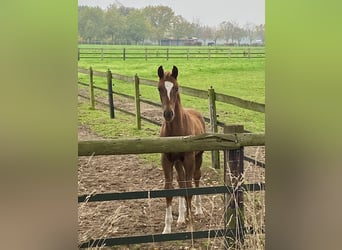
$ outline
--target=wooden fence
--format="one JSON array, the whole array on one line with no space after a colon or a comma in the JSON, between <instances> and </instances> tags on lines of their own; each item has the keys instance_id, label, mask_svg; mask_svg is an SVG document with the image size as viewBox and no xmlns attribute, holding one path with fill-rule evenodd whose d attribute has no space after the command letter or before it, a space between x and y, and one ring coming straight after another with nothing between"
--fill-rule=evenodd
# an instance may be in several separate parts
<instances>
[{"instance_id":1,"label":"wooden fence","mask_svg":"<svg viewBox=\"0 0 342 250\"><path fill-rule=\"evenodd\" d=\"M110 246L126 244L134 244L178 240L195 239L202 238L225 237L225 250L232 246L237 246L238 242L243 242L245 233L254 231L251 227L247 229L244 225L243 192L264 190L265 183L253 184L243 184L242 176L244 171L243 162L243 146L253 146L265 145L265 134L235 133L228 134L207 134L195 136L154 138L144 138L122 139L91 141L79 141L78 146L79 157L80 156L119 154L133 154L158 153L200 150L224 150L224 185L220 186L185 189L159 190L130 192L121 193L83 194L78 197L78 202L91 202L136 199L146 199L175 196L194 195L213 194L224 193L224 224L222 229L178 233L162 234L96 239L81 243L78 247L83 248L102 246ZM226 131L236 131L241 130L241 126L231 126ZM227 176L228 167L231 174L234 178L230 180Z\"/></svg>"},{"instance_id":2,"label":"wooden fence","mask_svg":"<svg viewBox=\"0 0 342 250\"><path fill-rule=\"evenodd\" d=\"M94 88L97 89L108 92L108 91L131 99L136 99L136 105L140 106L140 102L148 103L149 104L160 107L160 104L141 98L140 97L140 85L157 86L158 82L154 80L139 78L138 75L132 76L128 76L110 72L110 69L106 72L94 71L91 67L88 69L82 68L78 68L78 73L89 74L90 83L78 82L78 83L85 86L89 86L90 98L90 103L92 108L95 108L94 103ZM207 91L196 89L190 87L180 86L180 90L182 94L208 100L212 111L208 111L213 115L209 118L205 117L205 120L212 123L213 126L219 126L223 127L224 123L218 121L216 116L213 114L216 113L216 101L229 104L245 109L261 113L265 113L265 104L260 103L246 100L236 97L215 92L213 88L208 89ZM135 96L130 96L115 92L108 89L112 86L112 80L115 79L132 83L134 82L135 86ZM100 87L94 86L93 81L93 76L103 77L107 78L108 88L106 89ZM137 116L137 127L139 128L140 119L141 115L139 111L134 114ZM141 107L136 107L139 109Z\"/></svg>"},{"instance_id":3,"label":"wooden fence","mask_svg":"<svg viewBox=\"0 0 342 250\"><path fill-rule=\"evenodd\" d=\"M148 138L141 138L102 140L83 141L79 143L78 152L78 156L90 156L95 152L96 155L134 154L162 153L166 152L170 153L175 152L187 152L205 150L220 150L232 148L237 148L247 146L255 146L264 145L264 133L250 133L218 134L220 133L212 134L207 133L195 136L184 136Z\"/></svg>"},{"instance_id":4,"label":"wooden fence","mask_svg":"<svg viewBox=\"0 0 342 250\"><path fill-rule=\"evenodd\" d=\"M201 47L193 48L169 47L133 48L78 48L78 60L86 58L99 59L103 60L106 59L117 59L121 60L134 59L142 59L146 60L151 59L187 59L185 60L194 59L223 59L246 58L252 59L253 58L265 58L265 52L264 48L256 47L235 48L218 46L219 47Z\"/></svg>"},{"instance_id":5,"label":"wooden fence","mask_svg":"<svg viewBox=\"0 0 342 250\"><path fill-rule=\"evenodd\" d=\"M121 111L136 116L137 129L141 129L141 119L157 125L161 125L161 123L152 120L146 117L141 117L140 106L141 102L160 107L160 104L141 98L139 85L157 86L158 82L154 80L139 78L138 75L133 76L129 76L113 73L109 70L105 72L94 71L91 67L88 69L78 68L78 73L89 74L89 83L79 82L80 85L89 86L89 90L90 104L93 109L95 108L95 104L94 89L98 89L102 91L108 92L108 96L110 113L110 117L114 119L114 110L113 93L135 100L135 113L131 113L127 110L119 109ZM229 104L245 109L261 113L265 113L265 104L244 100L240 98L215 92L213 88L208 89L208 91L200 90L188 87L180 86L180 90L183 94L199 98L208 100L208 104L210 117L204 117L205 121L210 123L211 132L216 133L218 132L218 126L223 127L226 125L222 122L218 121L216 113L216 101ZM134 83L134 96L125 95L112 90L112 80L114 79ZM105 77L107 80L107 89L96 86L93 83L93 76ZM212 163L215 168L220 168L219 155L217 151L213 151L212 156ZM254 161L246 155L245 160ZM258 161L258 165L263 166L264 164ZM245 130L243 132L251 132Z\"/></svg>"}]
</instances>

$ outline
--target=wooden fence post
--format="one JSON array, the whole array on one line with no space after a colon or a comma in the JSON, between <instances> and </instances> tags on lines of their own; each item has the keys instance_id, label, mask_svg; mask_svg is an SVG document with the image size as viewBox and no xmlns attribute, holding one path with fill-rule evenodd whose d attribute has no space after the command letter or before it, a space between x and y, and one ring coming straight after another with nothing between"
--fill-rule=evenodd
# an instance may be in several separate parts
<instances>
[{"instance_id":1,"label":"wooden fence post","mask_svg":"<svg viewBox=\"0 0 342 250\"><path fill-rule=\"evenodd\" d=\"M216 108L215 92L211 85L211 87L212 88L208 89L208 94L209 100L208 98L209 104L210 123L211 128L211 132L215 133L219 132L218 131L217 121ZM219 151L213 151L211 152L212 156L212 166L213 168L218 169L220 168L219 155Z\"/></svg>"},{"instance_id":2,"label":"wooden fence post","mask_svg":"<svg viewBox=\"0 0 342 250\"><path fill-rule=\"evenodd\" d=\"M127 49L123 48L123 59L125 62L126 58L126 50Z\"/></svg>"},{"instance_id":3,"label":"wooden fence post","mask_svg":"<svg viewBox=\"0 0 342 250\"><path fill-rule=\"evenodd\" d=\"M91 66L89 69L90 82L89 80L89 89L90 101L91 109L93 109L94 111L95 107L94 91L93 84L93 70Z\"/></svg>"},{"instance_id":4,"label":"wooden fence post","mask_svg":"<svg viewBox=\"0 0 342 250\"><path fill-rule=\"evenodd\" d=\"M112 86L112 74L110 70L108 69L107 73L107 77L108 93L108 97L110 113L110 118L113 119L115 118L114 109L113 93Z\"/></svg>"},{"instance_id":5,"label":"wooden fence post","mask_svg":"<svg viewBox=\"0 0 342 250\"><path fill-rule=\"evenodd\" d=\"M148 53L148 49L146 47L145 49L145 61L147 61Z\"/></svg>"},{"instance_id":6,"label":"wooden fence post","mask_svg":"<svg viewBox=\"0 0 342 250\"><path fill-rule=\"evenodd\" d=\"M135 99L136 117L137 129L140 130L141 130L141 122L140 105L140 96L139 83L140 83L138 75L136 73L135 78Z\"/></svg>"},{"instance_id":7,"label":"wooden fence post","mask_svg":"<svg viewBox=\"0 0 342 250\"><path fill-rule=\"evenodd\" d=\"M80 48L78 48L78 62L80 59Z\"/></svg>"},{"instance_id":8,"label":"wooden fence post","mask_svg":"<svg viewBox=\"0 0 342 250\"><path fill-rule=\"evenodd\" d=\"M189 49L187 49L187 60L189 60Z\"/></svg>"},{"instance_id":9,"label":"wooden fence post","mask_svg":"<svg viewBox=\"0 0 342 250\"><path fill-rule=\"evenodd\" d=\"M169 59L169 48L167 48L166 55L168 61Z\"/></svg>"},{"instance_id":10,"label":"wooden fence post","mask_svg":"<svg viewBox=\"0 0 342 250\"><path fill-rule=\"evenodd\" d=\"M101 48L101 60L103 60L104 56L103 52L103 48Z\"/></svg>"},{"instance_id":11,"label":"wooden fence post","mask_svg":"<svg viewBox=\"0 0 342 250\"><path fill-rule=\"evenodd\" d=\"M244 148L240 147L239 149L224 150L224 179L225 185L232 186L234 190L234 194L226 194L225 197L225 215L225 224L226 228L231 229L235 229L235 235L242 245L244 238L244 216L243 195L243 191L237 189L244 183L242 177L244 170ZM243 133L244 129L243 125L226 125L224 128L224 133ZM230 238L225 241L226 244L234 244L237 249L238 247L238 241L233 242ZM227 173L227 164L229 167L229 173Z\"/></svg>"}]
</instances>

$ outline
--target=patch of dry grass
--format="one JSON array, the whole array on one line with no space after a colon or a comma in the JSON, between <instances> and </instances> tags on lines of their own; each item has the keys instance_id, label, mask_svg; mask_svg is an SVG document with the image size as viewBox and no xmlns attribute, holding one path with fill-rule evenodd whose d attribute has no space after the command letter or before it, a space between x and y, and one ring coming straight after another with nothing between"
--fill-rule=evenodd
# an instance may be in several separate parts
<instances>
[{"instance_id":1,"label":"patch of dry grass","mask_svg":"<svg viewBox=\"0 0 342 250\"><path fill-rule=\"evenodd\" d=\"M99 190L94 189L87 197L85 202L79 204L78 207L79 234L78 244L81 244L90 240L95 239L94 234L99 235L104 239L110 236L109 233L113 233L117 232L119 228L118 225L123 222L121 220L128 216L124 211L124 207L119 206L115 209L113 209L113 213L104 219L99 228L98 226L95 233L94 227L86 224L85 218L98 218L98 211L103 209L93 209L88 201L91 196L99 192ZM79 165L78 172L78 186L79 190L85 190L83 182L83 178L82 171L86 168L96 174L96 169L91 165L93 157L94 156L90 156L85 163ZM102 243L90 247L103 248L106 246ZM105 206L108 204L102 203L97 206Z\"/></svg>"}]
</instances>

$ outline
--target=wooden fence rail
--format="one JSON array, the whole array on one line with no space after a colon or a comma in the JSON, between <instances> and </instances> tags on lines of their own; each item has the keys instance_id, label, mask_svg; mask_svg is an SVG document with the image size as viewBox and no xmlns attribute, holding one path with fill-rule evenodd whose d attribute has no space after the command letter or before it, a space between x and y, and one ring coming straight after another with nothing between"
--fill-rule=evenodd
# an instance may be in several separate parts
<instances>
[{"instance_id":1,"label":"wooden fence rail","mask_svg":"<svg viewBox=\"0 0 342 250\"><path fill-rule=\"evenodd\" d=\"M141 59L145 60L152 59L184 59L188 60L193 59L227 59L246 58L250 59L255 58L265 58L265 52L264 48L253 48L249 47L243 48L211 47L198 47L194 48L178 47L169 48L161 47L153 47L149 48L78 48L78 60L85 58L90 58L103 60L106 59L117 59L121 60L134 59Z\"/></svg>"},{"instance_id":2,"label":"wooden fence rail","mask_svg":"<svg viewBox=\"0 0 342 250\"><path fill-rule=\"evenodd\" d=\"M79 247L82 248L91 248L105 246L127 245L132 244L152 243L169 241L184 240L206 238L213 238L220 237L235 238L236 234L235 229L220 229L216 230L209 230L190 232L163 234L143 235L139 236L121 237L109 238L90 240L87 242L82 243Z\"/></svg>"},{"instance_id":3,"label":"wooden fence rail","mask_svg":"<svg viewBox=\"0 0 342 250\"><path fill-rule=\"evenodd\" d=\"M265 113L265 104L260 103L246 100L236 97L224 94L218 93L217 94L214 90L215 99L220 102L229 104L234 105L241 108L258 112ZM203 99L208 99L208 92L206 91L193 88L184 86L179 86L181 93L187 95ZM153 86L157 86L158 82L154 80L145 79L143 78L139 78L140 80L140 84L143 85ZM118 78L115 76L112 77L116 79L122 80L122 77Z\"/></svg>"},{"instance_id":4,"label":"wooden fence rail","mask_svg":"<svg viewBox=\"0 0 342 250\"><path fill-rule=\"evenodd\" d=\"M265 133L247 133L225 134L209 134L204 134L193 136L158 137L134 138L103 140L81 141L78 142L78 156L104 155L127 154L143 154L156 153L179 152L188 152L202 150L217 150L232 149L247 146L256 146L265 145Z\"/></svg>"},{"instance_id":5,"label":"wooden fence rail","mask_svg":"<svg viewBox=\"0 0 342 250\"><path fill-rule=\"evenodd\" d=\"M111 201L120 200L143 199L148 199L159 198L180 196L191 195L195 195L222 194L226 193L231 194L236 191L233 187L229 186L214 186L210 187L186 188L169 189L144 191L125 192L111 193L86 194L78 196L78 203L89 202ZM258 184L246 184L240 185L238 189L240 192L247 191L260 191L265 189L265 185L262 183Z\"/></svg>"}]
</instances>

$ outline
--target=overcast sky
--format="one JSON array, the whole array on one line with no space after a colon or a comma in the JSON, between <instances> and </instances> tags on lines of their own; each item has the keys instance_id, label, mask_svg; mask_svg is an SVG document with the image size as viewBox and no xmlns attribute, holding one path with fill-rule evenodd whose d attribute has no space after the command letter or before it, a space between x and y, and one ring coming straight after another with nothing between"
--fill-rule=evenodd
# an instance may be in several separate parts
<instances>
[{"instance_id":1,"label":"overcast sky","mask_svg":"<svg viewBox=\"0 0 342 250\"><path fill-rule=\"evenodd\" d=\"M248 22L256 24L265 24L265 0L120 0L118 1L126 7L142 8L149 5L162 5L171 7L174 11L176 15L180 15L187 19L190 22L198 20L202 25L217 26L223 21L235 21L242 25L246 24ZM104 9L108 7L111 4L116 2L116 0L78 0L78 5L98 6Z\"/></svg>"}]
</instances>

